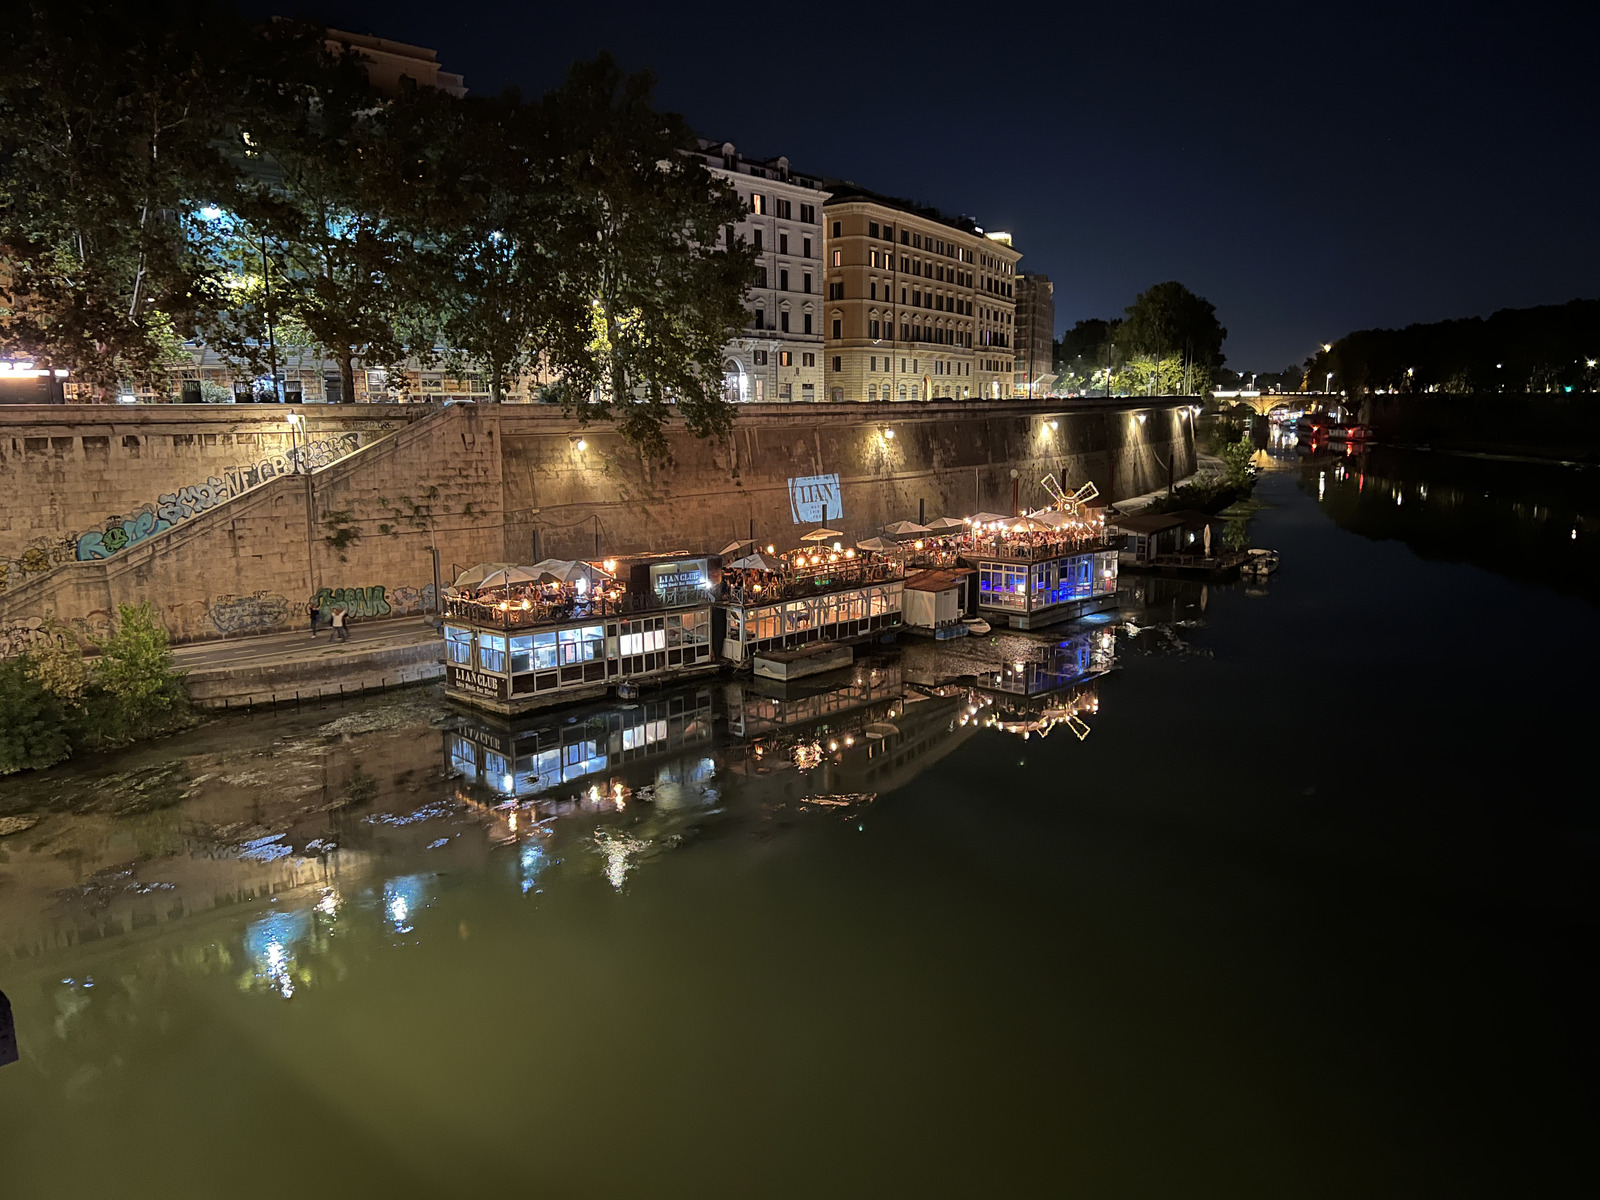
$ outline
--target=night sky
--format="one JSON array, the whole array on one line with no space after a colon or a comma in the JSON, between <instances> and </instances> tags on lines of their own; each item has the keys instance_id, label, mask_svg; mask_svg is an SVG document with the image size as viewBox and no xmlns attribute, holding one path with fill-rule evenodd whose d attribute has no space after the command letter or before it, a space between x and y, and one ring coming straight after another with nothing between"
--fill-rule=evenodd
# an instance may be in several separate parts
<instances>
[{"instance_id":1,"label":"night sky","mask_svg":"<svg viewBox=\"0 0 1600 1200\"><path fill-rule=\"evenodd\" d=\"M1024 270L1054 279L1058 332L1082 317L1117 315L1148 284L1176 278L1212 301L1231 334L1224 348L1231 367L1269 372L1303 360L1316 344L1357 328L1433 320L1600 294L1600 173L1595 76L1600 46L1590 6L1372 6L1061 5L564 3L503 5L403 0L314 0L302 10L334 26L433 47L477 94L515 85L531 96L559 82L567 62L609 48L626 67L655 70L658 104L683 112L696 129L754 156L788 155L795 167L920 200L1014 234Z\"/></svg>"}]
</instances>

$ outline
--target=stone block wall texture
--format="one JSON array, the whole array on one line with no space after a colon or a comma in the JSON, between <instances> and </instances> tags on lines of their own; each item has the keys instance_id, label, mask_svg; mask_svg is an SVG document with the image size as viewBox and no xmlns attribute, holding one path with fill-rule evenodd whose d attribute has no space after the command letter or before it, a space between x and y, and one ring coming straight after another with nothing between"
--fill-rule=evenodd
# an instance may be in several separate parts
<instances>
[{"instance_id":1,"label":"stone block wall texture","mask_svg":"<svg viewBox=\"0 0 1600 1200\"><path fill-rule=\"evenodd\" d=\"M753 529L760 540L788 546L820 519L855 541L898 519L962 516L979 509L1010 513L1014 469L1021 507L1048 502L1041 480L1052 472L1069 491L1092 480L1108 498L1141 494L1194 471L1194 443L1186 403L1089 403L1053 411L1031 402L1003 404L748 406L725 441L701 441L677 429L669 464L649 463L609 429L582 430L559 411L535 406L451 407L397 427L309 474L276 474L98 557L64 557L0 590L0 656L19 652L43 637L75 636L84 641L110 631L118 605L151 600L179 643L305 626L308 600L343 604L358 620L416 613L433 607L435 575L446 587L457 571L480 561L600 556L648 551L709 552ZM132 496L156 477L133 465L134 484L104 480L92 501L56 495L96 476L63 448L60 459L25 450L8 464L12 487L32 490L43 510L76 514L105 507L104 496ZM210 413L189 435L164 428L162 453L223 447ZM101 436L78 429L67 441Z\"/></svg>"},{"instance_id":2,"label":"stone block wall texture","mask_svg":"<svg viewBox=\"0 0 1600 1200\"><path fill-rule=\"evenodd\" d=\"M430 414L426 406L315 405L292 409L275 406L161 406L6 406L0 409L0 512L0 593L61 563L109 556L303 464L316 468ZM298 431L286 419L292 410L305 418Z\"/></svg>"}]
</instances>

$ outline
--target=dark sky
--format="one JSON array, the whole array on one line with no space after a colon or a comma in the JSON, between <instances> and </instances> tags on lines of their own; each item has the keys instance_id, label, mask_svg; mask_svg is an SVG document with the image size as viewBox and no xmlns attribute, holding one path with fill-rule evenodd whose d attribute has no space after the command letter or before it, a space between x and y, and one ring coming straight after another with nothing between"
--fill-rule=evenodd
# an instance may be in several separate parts
<instances>
[{"instance_id":1,"label":"dark sky","mask_svg":"<svg viewBox=\"0 0 1600 1200\"><path fill-rule=\"evenodd\" d=\"M433 47L476 93L516 85L531 95L559 82L567 62L609 48L627 68L653 68L659 104L683 112L698 130L759 156L787 154L795 166L971 215L987 228L1011 230L1027 270L1055 280L1058 332L1082 317L1118 315L1141 288L1175 278L1212 301L1231 334L1224 348L1234 368L1277 371L1349 329L1441 319L1600 294L1600 31L1588 5L1306 5L997 4L641 3L482 4L466 0L308 0L305 11L333 25Z\"/></svg>"}]
</instances>

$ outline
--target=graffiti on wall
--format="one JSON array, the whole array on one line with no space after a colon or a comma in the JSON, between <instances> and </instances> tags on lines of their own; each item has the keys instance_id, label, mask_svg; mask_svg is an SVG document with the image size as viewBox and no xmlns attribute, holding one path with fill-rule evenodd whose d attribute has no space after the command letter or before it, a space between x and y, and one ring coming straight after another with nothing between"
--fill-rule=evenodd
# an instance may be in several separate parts
<instances>
[{"instance_id":1,"label":"graffiti on wall","mask_svg":"<svg viewBox=\"0 0 1600 1200\"><path fill-rule=\"evenodd\" d=\"M352 617L375 617L418 614L431 609L434 604L435 588L430 584L420 589L406 585L389 590L383 585L360 587L321 588L316 595L317 604L324 614L329 614L334 606L343 606Z\"/></svg>"},{"instance_id":2,"label":"graffiti on wall","mask_svg":"<svg viewBox=\"0 0 1600 1200\"><path fill-rule=\"evenodd\" d=\"M76 538L71 535L53 537L37 537L31 540L21 553L11 558L0 558L0 594L31 576L42 574L63 563L72 561L76 556Z\"/></svg>"},{"instance_id":3,"label":"graffiti on wall","mask_svg":"<svg viewBox=\"0 0 1600 1200\"><path fill-rule=\"evenodd\" d=\"M348 432L313 441L284 453L269 455L255 462L224 469L222 473L158 496L154 503L147 503L131 515L112 515L102 528L77 535L74 557L84 561L108 558L135 544L279 476L297 473L299 469L315 470L339 460L360 447L361 434Z\"/></svg>"},{"instance_id":4,"label":"graffiti on wall","mask_svg":"<svg viewBox=\"0 0 1600 1200\"><path fill-rule=\"evenodd\" d=\"M265 591L259 591L249 596L222 596L212 601L206 614L215 628L224 635L238 635L262 632L285 627L290 620L290 606L285 596Z\"/></svg>"},{"instance_id":5,"label":"graffiti on wall","mask_svg":"<svg viewBox=\"0 0 1600 1200\"><path fill-rule=\"evenodd\" d=\"M70 632L39 617L32 617L12 621L0 626L0 659L25 654L41 644L69 645L75 640Z\"/></svg>"}]
</instances>

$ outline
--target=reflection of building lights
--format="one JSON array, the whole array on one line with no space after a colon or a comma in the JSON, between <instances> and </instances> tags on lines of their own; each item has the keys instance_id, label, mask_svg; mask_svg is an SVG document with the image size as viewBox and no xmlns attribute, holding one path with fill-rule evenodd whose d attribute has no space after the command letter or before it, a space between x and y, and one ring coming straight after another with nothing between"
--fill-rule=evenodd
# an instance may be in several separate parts
<instances>
[{"instance_id":1,"label":"reflection of building lights","mask_svg":"<svg viewBox=\"0 0 1600 1200\"><path fill-rule=\"evenodd\" d=\"M636 864L631 861L651 844L624 834L616 834L609 831L597 831L594 836L597 847L606 859L605 876L615 890L621 891L628 871Z\"/></svg>"}]
</instances>

